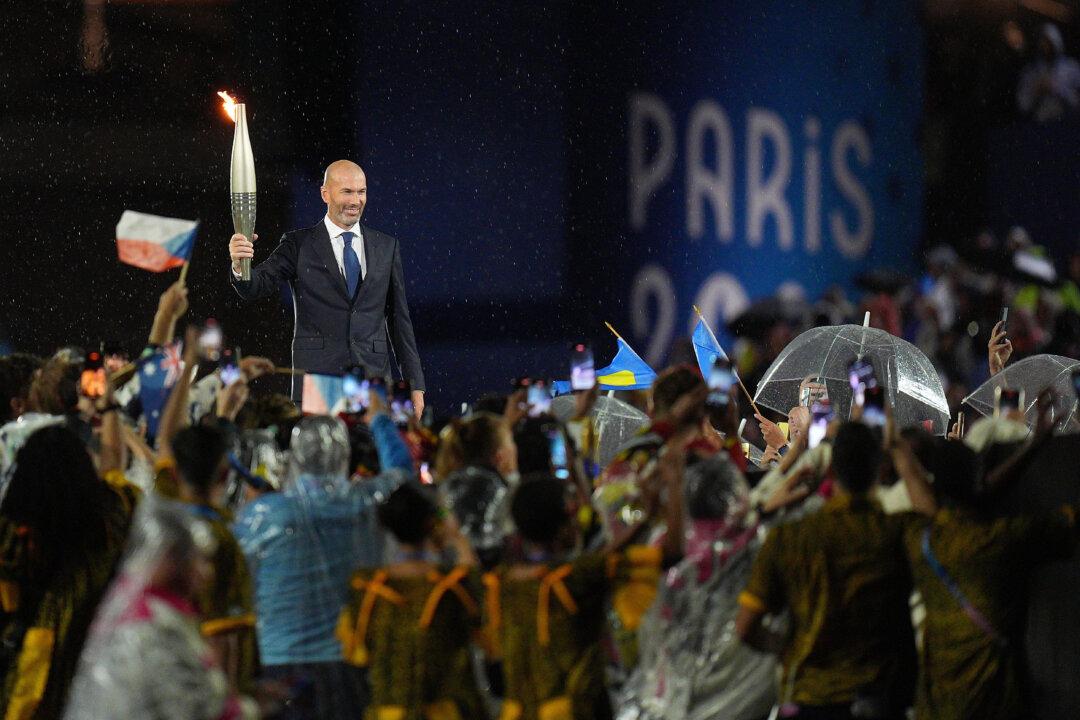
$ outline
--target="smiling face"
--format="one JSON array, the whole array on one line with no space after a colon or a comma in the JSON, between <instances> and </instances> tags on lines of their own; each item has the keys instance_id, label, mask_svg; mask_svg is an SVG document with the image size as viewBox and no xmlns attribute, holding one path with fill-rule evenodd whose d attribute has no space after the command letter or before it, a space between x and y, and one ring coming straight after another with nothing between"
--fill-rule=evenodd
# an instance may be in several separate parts
<instances>
[{"instance_id":1,"label":"smiling face","mask_svg":"<svg viewBox=\"0 0 1080 720\"><path fill-rule=\"evenodd\" d=\"M340 160L330 165L325 172L323 185L321 189L321 196L327 207L327 214L334 224L344 229L350 229L358 222L365 206L367 196L366 177L362 169L356 164L346 160Z\"/></svg>"}]
</instances>

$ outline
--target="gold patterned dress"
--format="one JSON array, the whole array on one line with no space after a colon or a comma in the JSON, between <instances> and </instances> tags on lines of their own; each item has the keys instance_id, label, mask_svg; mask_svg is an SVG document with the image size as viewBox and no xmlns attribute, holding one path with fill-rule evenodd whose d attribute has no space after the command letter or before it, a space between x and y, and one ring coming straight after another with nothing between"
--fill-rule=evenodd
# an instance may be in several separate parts
<instances>
[{"instance_id":1,"label":"gold patterned dress","mask_svg":"<svg viewBox=\"0 0 1080 720\"><path fill-rule=\"evenodd\" d=\"M432 565L424 574L407 576L385 569L357 571L351 580L350 597L341 615L337 630L346 663L367 668L372 698L365 715L366 720L480 720L486 716L474 677L471 654L472 640L479 627L480 614L475 591L480 581L473 570L462 566L444 573Z\"/></svg>"},{"instance_id":2,"label":"gold patterned dress","mask_svg":"<svg viewBox=\"0 0 1080 720\"><path fill-rule=\"evenodd\" d=\"M602 645L609 594L615 583L641 571L656 572L661 560L659 549L637 548L625 554L586 553L569 562L501 567L485 576L485 633L492 657L502 660L506 691L500 720L604 720L613 716L605 680L605 658Z\"/></svg>"}]
</instances>

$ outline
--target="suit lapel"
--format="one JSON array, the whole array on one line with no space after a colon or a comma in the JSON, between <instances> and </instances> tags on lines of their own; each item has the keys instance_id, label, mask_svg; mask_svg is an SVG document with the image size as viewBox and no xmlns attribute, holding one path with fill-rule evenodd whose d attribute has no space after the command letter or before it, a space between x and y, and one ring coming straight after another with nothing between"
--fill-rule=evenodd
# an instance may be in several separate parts
<instances>
[{"instance_id":1,"label":"suit lapel","mask_svg":"<svg viewBox=\"0 0 1080 720\"><path fill-rule=\"evenodd\" d=\"M344 277L339 270L333 251L330 238L324 222L320 222L315 229L315 249L318 256L322 261L327 271L331 276L336 287L343 297L348 299L347 288Z\"/></svg>"}]
</instances>

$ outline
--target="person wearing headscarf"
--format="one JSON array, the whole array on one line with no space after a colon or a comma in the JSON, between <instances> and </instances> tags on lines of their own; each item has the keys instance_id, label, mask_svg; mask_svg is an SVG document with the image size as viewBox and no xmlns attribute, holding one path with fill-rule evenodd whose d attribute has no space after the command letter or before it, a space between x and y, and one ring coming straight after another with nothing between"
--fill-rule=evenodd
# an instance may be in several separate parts
<instances>
[{"instance_id":1,"label":"person wearing headscarf","mask_svg":"<svg viewBox=\"0 0 1080 720\"><path fill-rule=\"evenodd\" d=\"M137 718L144 720L242 720L259 717L256 705L250 698L233 695L214 653L200 633L200 616L194 601L212 573L210 560L216 545L210 529L179 503L153 497L144 502L138 512L124 562L98 614L79 665L64 718L68 720L103 720Z\"/></svg>"}]
</instances>

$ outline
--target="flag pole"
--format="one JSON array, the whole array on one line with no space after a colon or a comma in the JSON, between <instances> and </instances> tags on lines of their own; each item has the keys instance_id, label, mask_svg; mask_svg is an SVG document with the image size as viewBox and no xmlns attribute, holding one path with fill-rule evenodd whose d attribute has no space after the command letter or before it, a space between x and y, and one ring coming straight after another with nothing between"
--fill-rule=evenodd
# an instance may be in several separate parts
<instances>
[{"instance_id":1,"label":"flag pole","mask_svg":"<svg viewBox=\"0 0 1080 720\"><path fill-rule=\"evenodd\" d=\"M190 262L186 260L181 267L179 278L180 285L185 285L189 266Z\"/></svg>"},{"instance_id":2,"label":"flag pole","mask_svg":"<svg viewBox=\"0 0 1080 720\"><path fill-rule=\"evenodd\" d=\"M706 329L716 346L722 350L721 345L710 327L704 316L696 305L692 305L693 309ZM756 414L760 415L760 411L756 405L753 398L748 391L737 371L734 374L739 385L748 399Z\"/></svg>"},{"instance_id":3,"label":"flag pole","mask_svg":"<svg viewBox=\"0 0 1080 720\"><path fill-rule=\"evenodd\" d=\"M605 321L606 327L614 334L617 339L622 340L621 336L619 334L610 323Z\"/></svg>"}]
</instances>

